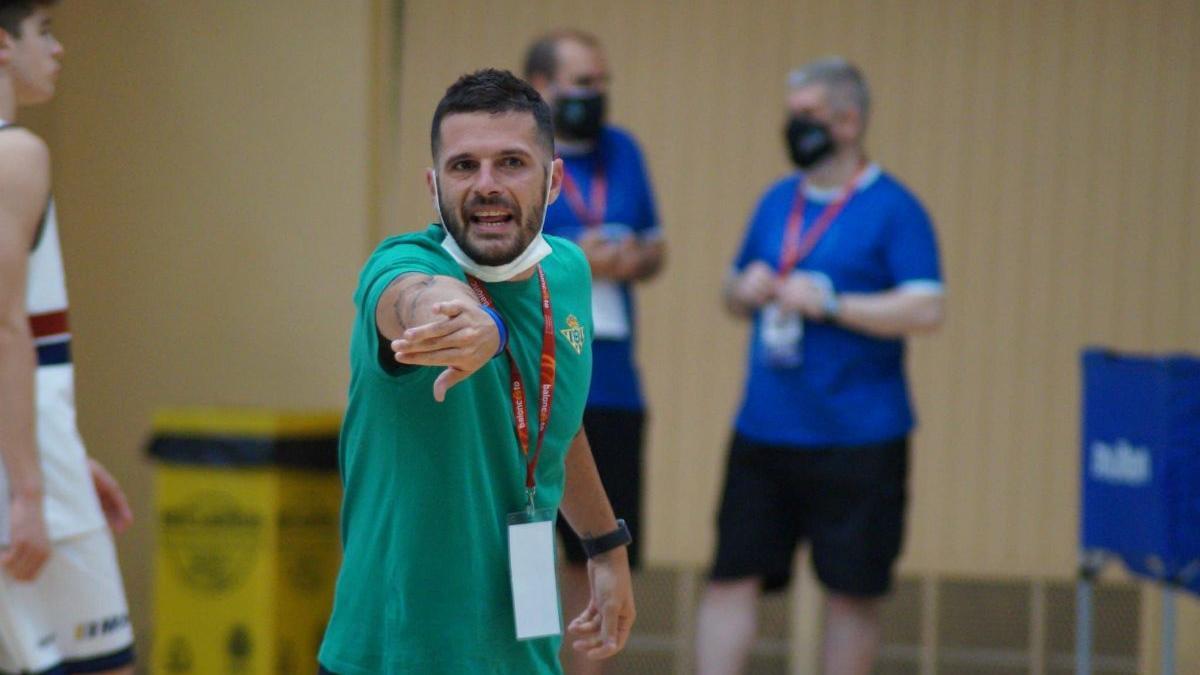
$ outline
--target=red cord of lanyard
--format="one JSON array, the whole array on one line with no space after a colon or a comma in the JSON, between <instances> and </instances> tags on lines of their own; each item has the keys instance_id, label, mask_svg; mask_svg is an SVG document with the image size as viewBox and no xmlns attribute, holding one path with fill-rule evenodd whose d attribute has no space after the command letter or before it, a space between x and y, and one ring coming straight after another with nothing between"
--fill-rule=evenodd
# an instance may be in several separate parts
<instances>
[{"instance_id":1,"label":"red cord of lanyard","mask_svg":"<svg viewBox=\"0 0 1200 675\"><path fill-rule=\"evenodd\" d=\"M856 192L857 184L868 168L865 164L848 181L837 198L824 209L810 227L801 236L801 228L805 203L804 190L804 179L801 175L785 229L779 268L779 275L784 278L788 277L799 263L810 254L830 226Z\"/></svg>"},{"instance_id":2,"label":"red cord of lanyard","mask_svg":"<svg viewBox=\"0 0 1200 675\"><path fill-rule=\"evenodd\" d=\"M571 209L581 223L586 227L595 227L603 224L606 213L607 182L604 167L598 161L591 183L591 203L590 207L583 198L580 188L569 172L564 170L563 179L563 192Z\"/></svg>"},{"instance_id":3,"label":"red cord of lanyard","mask_svg":"<svg viewBox=\"0 0 1200 675\"><path fill-rule=\"evenodd\" d=\"M552 408L556 367L555 344L555 334L550 293L543 268L539 264L536 269L541 292L543 319L543 341L540 362L539 404L538 419L538 438L531 457L530 446L526 389L516 361L511 352L511 343L505 352L509 364L514 424L519 446L526 463L525 487L531 508L536 484L536 467L541 453ZM488 308L498 311L488 291L478 279L468 275L470 285L480 303Z\"/></svg>"}]
</instances>

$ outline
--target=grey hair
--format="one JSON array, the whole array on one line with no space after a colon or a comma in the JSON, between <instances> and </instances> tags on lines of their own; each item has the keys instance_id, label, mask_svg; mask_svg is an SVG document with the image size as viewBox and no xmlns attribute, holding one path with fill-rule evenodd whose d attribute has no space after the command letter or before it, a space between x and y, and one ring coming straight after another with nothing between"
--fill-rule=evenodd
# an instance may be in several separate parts
<instances>
[{"instance_id":1,"label":"grey hair","mask_svg":"<svg viewBox=\"0 0 1200 675\"><path fill-rule=\"evenodd\" d=\"M856 107L865 120L869 113L870 103L870 94L864 77L859 69L845 58L838 56L829 56L808 63L792 71L788 77L789 88L793 90L815 84L822 84L828 87L831 105L836 109L844 109L848 106Z\"/></svg>"}]
</instances>

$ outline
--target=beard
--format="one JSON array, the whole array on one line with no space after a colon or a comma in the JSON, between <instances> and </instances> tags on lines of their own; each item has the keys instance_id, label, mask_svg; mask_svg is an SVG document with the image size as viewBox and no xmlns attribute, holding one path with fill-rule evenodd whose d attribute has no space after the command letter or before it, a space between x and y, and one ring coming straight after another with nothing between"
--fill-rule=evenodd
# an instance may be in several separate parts
<instances>
[{"instance_id":1,"label":"beard","mask_svg":"<svg viewBox=\"0 0 1200 675\"><path fill-rule=\"evenodd\" d=\"M545 196L526 214L519 206L503 196L488 197L477 197L462 205L455 213L448 209L445 204L439 203L440 216L447 232L467 255L479 265L500 266L511 262L522 254L541 230L540 218L545 206ZM512 221L519 224L511 234L500 236L477 234L473 237L471 230L475 224L467 214L487 207L504 208L510 212Z\"/></svg>"}]
</instances>

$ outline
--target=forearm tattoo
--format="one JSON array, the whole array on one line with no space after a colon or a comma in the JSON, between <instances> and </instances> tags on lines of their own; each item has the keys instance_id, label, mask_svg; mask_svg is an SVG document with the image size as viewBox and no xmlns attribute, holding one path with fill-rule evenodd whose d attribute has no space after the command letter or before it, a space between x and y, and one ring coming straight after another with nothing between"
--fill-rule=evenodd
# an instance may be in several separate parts
<instances>
[{"instance_id":1,"label":"forearm tattoo","mask_svg":"<svg viewBox=\"0 0 1200 675\"><path fill-rule=\"evenodd\" d=\"M424 275L410 277L406 275L398 282L404 284L397 296L393 307L398 324L403 331L409 328L413 320L417 304L422 296L435 282L435 277Z\"/></svg>"}]
</instances>

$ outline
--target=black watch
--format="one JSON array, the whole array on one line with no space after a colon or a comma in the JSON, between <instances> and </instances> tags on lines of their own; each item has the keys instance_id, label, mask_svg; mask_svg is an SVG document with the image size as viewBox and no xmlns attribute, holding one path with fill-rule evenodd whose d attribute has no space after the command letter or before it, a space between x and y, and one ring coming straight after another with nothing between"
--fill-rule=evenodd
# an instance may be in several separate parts
<instances>
[{"instance_id":1,"label":"black watch","mask_svg":"<svg viewBox=\"0 0 1200 675\"><path fill-rule=\"evenodd\" d=\"M617 528L609 533L589 538L581 538L580 543L588 559L592 559L619 547L629 545L632 541L632 536L624 520L617 518Z\"/></svg>"}]
</instances>

